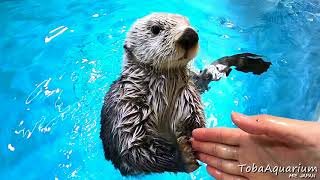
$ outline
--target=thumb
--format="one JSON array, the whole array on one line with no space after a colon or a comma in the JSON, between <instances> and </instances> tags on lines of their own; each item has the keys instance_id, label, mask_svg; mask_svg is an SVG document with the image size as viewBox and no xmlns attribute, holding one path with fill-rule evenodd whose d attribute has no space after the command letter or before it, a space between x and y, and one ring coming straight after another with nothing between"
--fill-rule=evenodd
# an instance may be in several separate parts
<instances>
[{"instance_id":1,"label":"thumb","mask_svg":"<svg viewBox=\"0 0 320 180\"><path fill-rule=\"evenodd\" d=\"M310 128L310 122L296 120L266 115L247 116L245 115L233 112L231 116L234 123L241 129L246 132L250 134L259 135L265 135L269 137L277 139L284 142L290 142L303 143L303 139L305 139L305 128Z\"/></svg>"}]
</instances>

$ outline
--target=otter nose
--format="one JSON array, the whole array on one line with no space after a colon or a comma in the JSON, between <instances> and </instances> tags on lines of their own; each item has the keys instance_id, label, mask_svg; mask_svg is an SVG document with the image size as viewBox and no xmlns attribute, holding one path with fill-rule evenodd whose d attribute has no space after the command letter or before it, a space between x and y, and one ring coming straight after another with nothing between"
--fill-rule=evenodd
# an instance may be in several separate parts
<instances>
[{"instance_id":1,"label":"otter nose","mask_svg":"<svg viewBox=\"0 0 320 180\"><path fill-rule=\"evenodd\" d=\"M183 33L181 37L178 39L178 43L186 50L187 50L195 46L197 43L199 39L197 32L196 32L191 28L186 28Z\"/></svg>"}]
</instances>

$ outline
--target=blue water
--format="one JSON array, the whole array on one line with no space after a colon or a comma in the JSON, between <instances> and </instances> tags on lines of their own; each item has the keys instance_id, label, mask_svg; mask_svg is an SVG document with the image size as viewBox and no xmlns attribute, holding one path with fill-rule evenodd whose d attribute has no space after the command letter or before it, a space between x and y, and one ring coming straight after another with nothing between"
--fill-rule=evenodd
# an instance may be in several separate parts
<instances>
[{"instance_id":1,"label":"blue water","mask_svg":"<svg viewBox=\"0 0 320 180\"><path fill-rule=\"evenodd\" d=\"M199 30L201 49L192 65L199 70L214 60L223 56L244 52L251 52L263 55L274 64L268 72L260 76L233 71L229 78L210 84L211 90L202 96L206 114L208 127L222 126L233 127L229 112L234 111L250 114L268 113L274 115L307 120L319 121L320 101L320 3L315 0L239 0L165 1L119 0L115 1L101 0L82 1L72 0L67 1L61 0L50 1L40 0L1 0L0 5L0 97L1 107L0 116L1 120L0 133L0 179L65 179L69 178L84 179L135 179L121 177L120 173L114 169L110 162L105 161L99 134L100 110L103 98L112 81L118 77L121 70L123 43L126 33L135 19L156 11L178 13L189 17L192 24ZM175 175L170 173L151 175L138 178L145 179L210 179L203 166L192 174L179 173Z\"/></svg>"}]
</instances>

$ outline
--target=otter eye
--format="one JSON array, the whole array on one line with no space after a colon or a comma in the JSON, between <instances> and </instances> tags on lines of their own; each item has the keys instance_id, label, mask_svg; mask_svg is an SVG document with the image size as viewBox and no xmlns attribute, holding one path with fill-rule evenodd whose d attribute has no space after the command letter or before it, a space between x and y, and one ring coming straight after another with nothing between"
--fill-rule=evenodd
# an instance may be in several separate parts
<instances>
[{"instance_id":1,"label":"otter eye","mask_svg":"<svg viewBox=\"0 0 320 180\"><path fill-rule=\"evenodd\" d=\"M156 35L160 33L160 29L161 30L159 26L155 25L151 27L151 32Z\"/></svg>"}]
</instances>

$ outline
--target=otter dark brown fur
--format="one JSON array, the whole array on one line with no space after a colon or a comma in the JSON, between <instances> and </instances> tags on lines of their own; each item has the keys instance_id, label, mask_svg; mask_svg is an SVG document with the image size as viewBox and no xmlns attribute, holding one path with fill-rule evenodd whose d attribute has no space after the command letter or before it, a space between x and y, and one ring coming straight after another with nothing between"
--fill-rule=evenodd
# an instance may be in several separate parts
<instances>
[{"instance_id":1,"label":"otter dark brown fur","mask_svg":"<svg viewBox=\"0 0 320 180\"><path fill-rule=\"evenodd\" d=\"M198 164L192 151L189 139L193 129L206 126L200 96L189 74L187 63L195 56L198 46L198 35L190 26L189 21L183 16L171 14L155 13L138 20L128 32L125 44L124 67L120 78L112 85L105 98L101 116L101 131L100 136L103 142L106 159L111 160L123 175L134 175L168 171L173 172L191 172L198 168Z\"/></svg>"},{"instance_id":2,"label":"otter dark brown fur","mask_svg":"<svg viewBox=\"0 0 320 180\"><path fill-rule=\"evenodd\" d=\"M122 175L138 175L156 172L192 172L199 166L194 155L189 141L193 129L205 126L205 119L199 91L203 92L210 81L221 79L221 74L228 75L231 66L236 66L239 70L255 72L245 67L247 58L242 58L241 63L234 63L237 59L229 57L222 60L220 65L214 64L200 74L192 73L187 67L188 62L196 55L198 47L198 36L185 17L173 14L155 13L136 21L127 34L125 43L124 66L120 78L113 83L105 97L104 103L101 113L101 129L100 136L102 140L106 159L111 160L115 167L119 169ZM258 67L266 67L261 73L268 69L269 65L263 63Z\"/></svg>"},{"instance_id":3,"label":"otter dark brown fur","mask_svg":"<svg viewBox=\"0 0 320 180\"><path fill-rule=\"evenodd\" d=\"M102 126L101 134L104 144L106 158L111 159L115 166L120 169L122 175L134 175L143 173L171 171L172 172L188 172L196 169L197 165L192 152L188 141L194 128L204 127L204 117L201 103L199 95L193 84L188 77L185 70L178 69L169 73L158 72L146 68L142 68L138 65L129 63L126 69L122 74L119 80L112 85L105 99L105 104L103 109Z\"/></svg>"}]
</instances>

